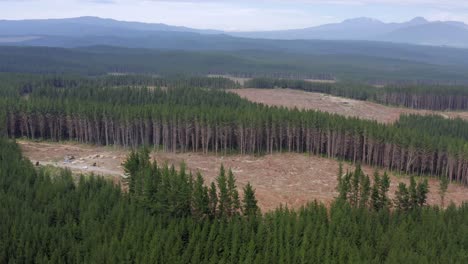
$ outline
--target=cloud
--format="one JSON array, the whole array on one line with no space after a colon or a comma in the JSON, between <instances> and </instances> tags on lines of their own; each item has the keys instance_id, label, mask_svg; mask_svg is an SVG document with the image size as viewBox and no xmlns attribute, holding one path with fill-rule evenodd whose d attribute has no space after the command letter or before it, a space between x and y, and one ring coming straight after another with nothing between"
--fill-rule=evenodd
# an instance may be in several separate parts
<instances>
[{"instance_id":1,"label":"cloud","mask_svg":"<svg viewBox=\"0 0 468 264\"><path fill-rule=\"evenodd\" d=\"M251 1L245 0L136 0L136 1L176 3L234 3L255 4L261 3L265 4L269 3L273 4L294 5L298 4L313 5L330 5L353 6L385 5L392 6L414 6L422 8L430 8L448 10L456 10L460 8L468 9L468 1L464 0L249 0ZM131 1L129 0L121 0L124 1Z\"/></svg>"},{"instance_id":2,"label":"cloud","mask_svg":"<svg viewBox=\"0 0 468 264\"><path fill-rule=\"evenodd\" d=\"M118 3L114 0L85 0L86 2L100 4L115 4Z\"/></svg>"}]
</instances>

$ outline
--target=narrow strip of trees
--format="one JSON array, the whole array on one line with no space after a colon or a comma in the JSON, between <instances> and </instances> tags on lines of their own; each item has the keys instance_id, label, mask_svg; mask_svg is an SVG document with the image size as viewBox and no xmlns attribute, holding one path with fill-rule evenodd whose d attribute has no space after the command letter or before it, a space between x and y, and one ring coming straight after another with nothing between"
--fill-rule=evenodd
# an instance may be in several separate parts
<instances>
[{"instance_id":1,"label":"narrow strip of trees","mask_svg":"<svg viewBox=\"0 0 468 264\"><path fill-rule=\"evenodd\" d=\"M316 92L351 98L361 100L366 100L384 104L402 106L417 109L442 110L464 110L468 109L468 87L464 86L423 85L389 85L379 88L363 83L344 82L332 83L316 83L303 80L277 79L265 78L255 78L246 83L244 87L267 88L285 88Z\"/></svg>"},{"instance_id":2,"label":"narrow strip of trees","mask_svg":"<svg viewBox=\"0 0 468 264\"><path fill-rule=\"evenodd\" d=\"M390 186L390 179L386 171L382 177L377 170L374 174L372 185L368 175L365 175L359 163L353 172L347 172L343 174L341 163L338 175L338 182L337 189L339 193L337 200L339 202L346 202L351 206L357 208L367 208L374 211L388 210L393 208L401 212L405 212L423 208L426 205L429 188L428 181L426 180L416 183L414 176L410 176L410 183L409 187L404 183L400 183L396 192L393 200L389 199L388 193ZM442 184L447 184L447 181L442 181Z\"/></svg>"}]
</instances>

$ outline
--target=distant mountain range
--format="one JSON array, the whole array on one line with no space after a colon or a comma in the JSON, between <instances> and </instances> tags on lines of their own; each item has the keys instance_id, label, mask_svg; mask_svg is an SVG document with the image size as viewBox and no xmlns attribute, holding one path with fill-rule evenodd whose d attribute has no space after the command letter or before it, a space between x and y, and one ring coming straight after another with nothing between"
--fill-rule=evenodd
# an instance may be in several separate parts
<instances>
[{"instance_id":1,"label":"distant mountain range","mask_svg":"<svg viewBox=\"0 0 468 264\"><path fill-rule=\"evenodd\" d=\"M401 23L387 23L374 19L365 17L346 20L340 23L324 25L302 29L275 31L251 32L245 32L231 33L231 35L242 37L272 39L312 39L335 40L357 40L380 41L415 44L461 47L468 47L468 25L461 22L451 21L436 21L432 22L420 17L415 18L407 22Z\"/></svg>"},{"instance_id":2,"label":"distant mountain range","mask_svg":"<svg viewBox=\"0 0 468 264\"><path fill-rule=\"evenodd\" d=\"M13 20L0 20L0 35L13 36L35 35L44 36L66 36L70 37L89 36L139 36L154 32L188 32L206 34L219 34L223 31L209 30L201 30L184 27L172 26L159 23L151 23L131 22L121 21L96 17L80 17L76 18L54 19Z\"/></svg>"},{"instance_id":3,"label":"distant mountain range","mask_svg":"<svg viewBox=\"0 0 468 264\"><path fill-rule=\"evenodd\" d=\"M462 22L448 21L444 22L438 21L432 22L420 17L404 23L385 23L375 19L367 18L359 18L346 20L340 23L324 25L310 28L275 31L247 32L226 32L215 30L203 30L159 24L120 21L95 17L80 17L78 18L34 20L0 20L0 45L44 46L63 47L71 47L101 45L111 45L129 47L162 48L184 49L192 45L197 46L215 45L209 49L223 49L227 47L245 49L256 48L250 44L262 43L263 47L276 46L270 42L249 41L245 39L286 40L341 40L378 41L424 45L460 47L468 48L468 26Z\"/></svg>"}]
</instances>

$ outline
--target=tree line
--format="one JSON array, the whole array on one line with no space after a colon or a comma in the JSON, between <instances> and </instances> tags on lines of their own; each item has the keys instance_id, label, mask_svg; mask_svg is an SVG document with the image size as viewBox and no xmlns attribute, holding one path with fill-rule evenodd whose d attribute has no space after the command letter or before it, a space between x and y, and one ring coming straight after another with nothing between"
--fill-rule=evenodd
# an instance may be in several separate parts
<instances>
[{"instance_id":1,"label":"tree line","mask_svg":"<svg viewBox=\"0 0 468 264\"><path fill-rule=\"evenodd\" d=\"M380 263L387 262L394 263L409 262L464 263L468 260L467 227L468 208L467 204L457 207L453 205L444 210L434 207L416 207L407 211L356 207L347 202L336 201L328 208L321 204L314 202L297 210L282 207L264 214L258 214L253 200L240 206L255 209L245 215L232 213L232 198L229 185L229 175L224 181L221 171L217 181L217 209L212 218L206 204L214 204L206 185L200 188L198 176L193 179L191 188L189 173L164 166L156 168L155 164L148 161L144 152L130 154L125 167L131 175L129 184L133 186L128 192L122 192L121 188L101 178L90 176L82 176L75 180L69 171L62 170L54 172L45 168L36 168L26 159L22 157L19 147L13 142L0 138L0 246L0 263L7 263L258 263L344 263L351 262ZM387 184L373 185L382 187L371 188L370 195L374 201L385 201L381 191ZM346 197L355 197L352 186ZM189 193L193 193L192 200L185 202ZM184 187L171 194L177 186ZM146 182L141 188L139 180ZM162 193L169 194L165 199Z\"/></svg>"},{"instance_id":2,"label":"tree line","mask_svg":"<svg viewBox=\"0 0 468 264\"><path fill-rule=\"evenodd\" d=\"M388 193L390 185L390 178L386 172L381 176L379 172L375 170L372 186L369 176L364 174L359 163L353 172L347 172L343 174L342 164L340 164L338 175L338 181L337 190L339 194L337 198L337 202L344 202L355 208L367 208L375 211L386 210L393 208L398 211L407 212L420 209L426 206L427 198L429 191L429 185L427 179L416 183L415 176L410 176L410 185L408 186L404 183L399 183L395 196L393 200L389 198ZM447 190L447 185L448 181L442 179L439 191L442 201L442 206L444 206L443 200Z\"/></svg>"}]
</instances>

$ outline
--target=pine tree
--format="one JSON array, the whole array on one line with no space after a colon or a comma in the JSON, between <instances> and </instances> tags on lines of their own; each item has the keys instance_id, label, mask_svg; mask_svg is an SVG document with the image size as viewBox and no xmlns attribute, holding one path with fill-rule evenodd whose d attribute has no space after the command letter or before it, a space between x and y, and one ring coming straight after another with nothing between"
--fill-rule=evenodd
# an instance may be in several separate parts
<instances>
[{"instance_id":1,"label":"pine tree","mask_svg":"<svg viewBox=\"0 0 468 264\"><path fill-rule=\"evenodd\" d=\"M379 172L376 170L374 173L374 179L372 188L371 193L371 204L372 208L376 211L378 211L382 209L382 203L381 199L380 190L381 180Z\"/></svg>"},{"instance_id":2,"label":"pine tree","mask_svg":"<svg viewBox=\"0 0 468 264\"><path fill-rule=\"evenodd\" d=\"M374 182L372 188L370 192L371 199L370 203L371 207L372 208L376 211L379 211L383 209L387 209L391 206L391 202L389 198L388 197L388 192L390 185L390 179L387 173L385 172L381 179L379 172L376 170L374 173Z\"/></svg>"},{"instance_id":3,"label":"pine tree","mask_svg":"<svg viewBox=\"0 0 468 264\"><path fill-rule=\"evenodd\" d=\"M217 216L218 204L218 197L216 185L213 181L210 186L209 193L209 206L210 214L211 218L215 218Z\"/></svg>"},{"instance_id":4,"label":"pine tree","mask_svg":"<svg viewBox=\"0 0 468 264\"><path fill-rule=\"evenodd\" d=\"M208 188L204 185L204 181L202 175L199 173L197 173L195 182L194 183L193 193L192 198L192 215L197 219L203 220L201 219L203 219L210 214L210 198L208 192Z\"/></svg>"},{"instance_id":5,"label":"pine tree","mask_svg":"<svg viewBox=\"0 0 468 264\"><path fill-rule=\"evenodd\" d=\"M363 173L360 164L357 164L354 173L352 173L352 181L350 195L350 201L349 201L351 205L357 207L359 204L360 190L361 180Z\"/></svg>"},{"instance_id":6,"label":"pine tree","mask_svg":"<svg viewBox=\"0 0 468 264\"><path fill-rule=\"evenodd\" d=\"M230 213L232 208L232 203L230 195L227 184L227 180L225 170L223 165L221 165L220 172L217 178L216 178L219 195L218 198L219 199L218 204L218 214L221 218L230 216L229 215L229 211Z\"/></svg>"},{"instance_id":7,"label":"pine tree","mask_svg":"<svg viewBox=\"0 0 468 264\"><path fill-rule=\"evenodd\" d=\"M344 175L343 174L343 164L340 160L339 165L339 167L337 177L337 184L336 191L341 192L342 179Z\"/></svg>"},{"instance_id":8,"label":"pine tree","mask_svg":"<svg viewBox=\"0 0 468 264\"><path fill-rule=\"evenodd\" d=\"M230 197L231 205L231 209L229 213L229 216L233 216L238 214L240 207L239 193L238 192L235 179L231 169L229 169L228 174L228 178L227 182L228 188L228 192Z\"/></svg>"},{"instance_id":9,"label":"pine tree","mask_svg":"<svg viewBox=\"0 0 468 264\"><path fill-rule=\"evenodd\" d=\"M409 191L409 195L410 209L414 209L417 208L419 203L418 202L419 199L418 195L417 184L415 180L414 176L411 176L410 179Z\"/></svg>"},{"instance_id":10,"label":"pine tree","mask_svg":"<svg viewBox=\"0 0 468 264\"><path fill-rule=\"evenodd\" d=\"M407 187L405 183L399 183L398 188L395 194L395 196L394 203L396 208L401 211L408 211L410 207L410 200L409 193Z\"/></svg>"},{"instance_id":11,"label":"pine tree","mask_svg":"<svg viewBox=\"0 0 468 264\"><path fill-rule=\"evenodd\" d=\"M384 174L381 180L380 185L380 198L382 206L382 208L387 209L391 206L391 202L389 198L388 197L388 193L390 186L390 178L387 172L384 172Z\"/></svg>"},{"instance_id":12,"label":"pine tree","mask_svg":"<svg viewBox=\"0 0 468 264\"><path fill-rule=\"evenodd\" d=\"M445 206L445 196L448 188L449 182L449 178L447 177L441 177L439 184L439 194L441 198L441 205L443 209Z\"/></svg>"},{"instance_id":13,"label":"pine tree","mask_svg":"<svg viewBox=\"0 0 468 264\"><path fill-rule=\"evenodd\" d=\"M257 204L257 200L255 196L255 192L253 188L250 183L247 183L243 190L244 191L243 204L243 214L247 216L248 217L253 217L257 216L260 212L260 210Z\"/></svg>"},{"instance_id":14,"label":"pine tree","mask_svg":"<svg viewBox=\"0 0 468 264\"><path fill-rule=\"evenodd\" d=\"M353 174L349 172L347 172L341 179L339 183L339 193L338 200L341 201L348 201L349 195L350 197L351 185L351 179Z\"/></svg>"},{"instance_id":15,"label":"pine tree","mask_svg":"<svg viewBox=\"0 0 468 264\"><path fill-rule=\"evenodd\" d=\"M424 181L418 183L417 191L417 195L418 199L417 198L418 205L419 207L423 207L426 203L427 199L427 194L429 191L428 179L424 179Z\"/></svg>"},{"instance_id":16,"label":"pine tree","mask_svg":"<svg viewBox=\"0 0 468 264\"><path fill-rule=\"evenodd\" d=\"M361 173L360 194L360 198L359 205L362 209L363 208L367 207L371 190L369 176L362 174Z\"/></svg>"}]
</instances>

